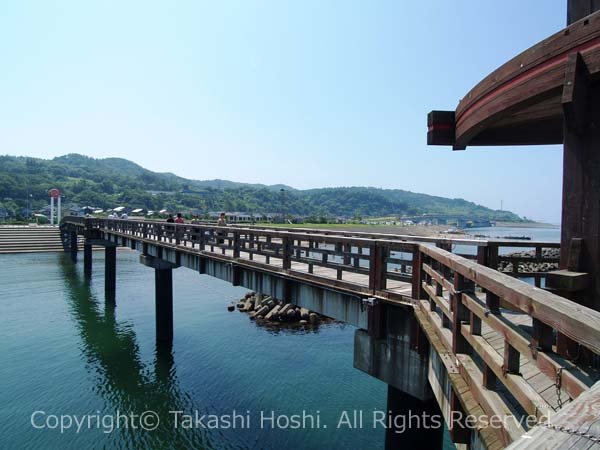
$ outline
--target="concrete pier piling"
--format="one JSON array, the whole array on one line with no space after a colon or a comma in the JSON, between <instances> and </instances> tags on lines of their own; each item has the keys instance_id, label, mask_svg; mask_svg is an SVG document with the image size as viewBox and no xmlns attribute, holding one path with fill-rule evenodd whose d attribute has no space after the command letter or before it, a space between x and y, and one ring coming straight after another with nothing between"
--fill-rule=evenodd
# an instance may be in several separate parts
<instances>
[{"instance_id":1,"label":"concrete pier piling","mask_svg":"<svg viewBox=\"0 0 600 450\"><path fill-rule=\"evenodd\" d=\"M85 243L84 246L84 274L87 278L91 277L92 273L92 245L89 243Z\"/></svg>"},{"instance_id":2,"label":"concrete pier piling","mask_svg":"<svg viewBox=\"0 0 600 450\"><path fill-rule=\"evenodd\" d=\"M77 233L73 230L70 234L70 256L72 261L75 262L77 261L78 245L78 240Z\"/></svg>"},{"instance_id":3,"label":"concrete pier piling","mask_svg":"<svg viewBox=\"0 0 600 450\"><path fill-rule=\"evenodd\" d=\"M115 302L116 288L116 246L105 246L105 296L107 301L111 302Z\"/></svg>"},{"instance_id":4,"label":"concrete pier piling","mask_svg":"<svg viewBox=\"0 0 600 450\"><path fill-rule=\"evenodd\" d=\"M156 340L160 343L171 342L173 338L173 302L172 279L172 269L161 269L155 268L155 299L156 321Z\"/></svg>"},{"instance_id":5,"label":"concrete pier piling","mask_svg":"<svg viewBox=\"0 0 600 450\"><path fill-rule=\"evenodd\" d=\"M157 257L142 254L139 261L146 266L155 269L155 309L156 341L160 344L173 342L173 282L172 275L173 269L179 267L178 265Z\"/></svg>"}]
</instances>

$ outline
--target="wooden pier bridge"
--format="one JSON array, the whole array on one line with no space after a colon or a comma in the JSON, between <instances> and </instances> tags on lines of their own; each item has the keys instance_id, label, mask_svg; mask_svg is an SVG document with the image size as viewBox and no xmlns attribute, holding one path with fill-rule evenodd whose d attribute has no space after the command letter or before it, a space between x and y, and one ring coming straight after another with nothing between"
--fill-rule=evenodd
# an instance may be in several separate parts
<instances>
[{"instance_id":1,"label":"wooden pier bridge","mask_svg":"<svg viewBox=\"0 0 600 450\"><path fill-rule=\"evenodd\" d=\"M564 144L563 209L559 269L548 273L522 273L523 262L551 262L543 250L557 245L547 243L423 238L377 234L311 230L285 231L261 228L158 223L149 221L67 218L62 225L67 247L76 261L78 235L84 237L84 273L92 274L92 244L105 247L106 300L114 302L116 287L116 246L125 246L141 251L140 261L156 271L156 340L170 342L173 335L172 269L185 267L309 309L356 326L354 366L388 384L388 408L393 414L422 413L442 414L457 447L475 449L600 449L600 236L600 10L599 0L568 0L568 27L520 54L481 81L452 111L432 111L428 118L428 143L461 150L469 146L548 144ZM398 435L393 427L386 432L386 448L441 448L441 430L409 429ZM530 256L506 256L505 247L530 248ZM512 262L511 273L500 272L501 263ZM518 279L530 276L532 284Z\"/></svg>"},{"instance_id":2,"label":"wooden pier bridge","mask_svg":"<svg viewBox=\"0 0 600 450\"><path fill-rule=\"evenodd\" d=\"M501 449L511 444L528 446L532 441L522 437L534 423L552 425L553 415L572 408L591 408L590 399L599 394L592 387L599 378L596 355L600 354L600 313L524 281L519 277L529 277L541 286L553 274L520 272L524 262L557 263L557 258L545 256L544 248L556 248L559 244L524 241L420 238L411 236L302 229L291 231L249 227L225 227L145 221L67 217L62 225L66 251L77 261L77 238L84 236L84 273L89 276L92 271L92 244L105 247L105 277L107 301L114 302L116 289L116 247L123 246L140 251L140 262L155 270L156 290L156 341L169 342L173 335L172 269L185 267L292 303L356 326L354 366L389 384L388 408L397 412L409 410L443 414L455 443L470 448ZM386 448L441 448L441 434L433 430L414 430L399 434L387 430ZM531 250L531 256L509 256L506 249L516 247ZM600 433L577 436L591 445L600 440ZM513 270L507 274L497 271L503 261L513 261ZM504 418L500 425L485 424L484 418ZM464 424L465 416L481 418L478 424ZM564 339L576 345L560 346Z\"/></svg>"}]
</instances>

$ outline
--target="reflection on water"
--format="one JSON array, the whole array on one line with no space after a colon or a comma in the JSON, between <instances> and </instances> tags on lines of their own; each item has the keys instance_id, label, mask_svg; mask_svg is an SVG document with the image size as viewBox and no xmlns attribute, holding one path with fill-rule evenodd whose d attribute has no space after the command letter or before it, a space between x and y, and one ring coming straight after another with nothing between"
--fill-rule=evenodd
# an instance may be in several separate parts
<instances>
[{"instance_id":1,"label":"reflection on water","mask_svg":"<svg viewBox=\"0 0 600 450\"><path fill-rule=\"evenodd\" d=\"M169 410L188 411L193 407L179 390L171 344L157 344L153 364L153 371L140 360L135 332L130 324L117 322L115 315L115 305L110 302L99 303L91 291L89 281L77 273L76 269L67 256L63 255L60 262L65 288L68 293L70 310L79 330L83 344L81 348L85 355L89 370L95 373L96 383L95 390L110 403L115 411L141 411L151 410L157 412L161 423L168 424L170 420ZM174 433L167 427L158 427L156 431L149 433L140 433L133 429L125 428L120 429L119 448L159 448L167 443L174 448L212 448L209 438L201 434L201 430L193 430L182 433Z\"/></svg>"},{"instance_id":2,"label":"reflection on water","mask_svg":"<svg viewBox=\"0 0 600 450\"><path fill-rule=\"evenodd\" d=\"M1 301L0 328L3 332L3 344L0 348L0 378L10 389L0 390L0 420L9 432L0 435L0 448L65 449L102 448L130 449L147 448L250 449L383 448L384 429L368 427L359 430L335 429L341 411L357 409L368 411L385 408L386 385L354 369L352 358L354 328L339 323L323 324L317 327L261 327L250 321L246 314L227 312L226 304L244 295L244 290L186 269L174 271L174 308L175 338L172 346L155 347L153 271L138 263L137 252L120 252L118 256L118 276L116 306L104 302L103 252L94 252L94 273L89 280L83 276L82 263L75 266L61 254L1 255L0 283L5 294ZM41 410L48 414L95 415L140 413L150 410L158 412L161 425L153 432L122 427L111 433L99 427L78 432L31 428L32 412ZM175 429L170 411L195 412L202 414L250 413L253 425L248 429ZM287 430L260 429L259 418L261 411L274 411L278 414L295 414L303 411L318 412L329 429Z\"/></svg>"}]
</instances>

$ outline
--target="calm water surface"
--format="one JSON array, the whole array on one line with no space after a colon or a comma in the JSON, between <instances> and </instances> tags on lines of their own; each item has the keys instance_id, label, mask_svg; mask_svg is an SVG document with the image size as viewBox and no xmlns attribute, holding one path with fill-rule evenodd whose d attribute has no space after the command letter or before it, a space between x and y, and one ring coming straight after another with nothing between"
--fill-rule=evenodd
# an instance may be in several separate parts
<instances>
[{"instance_id":1,"label":"calm water surface","mask_svg":"<svg viewBox=\"0 0 600 450\"><path fill-rule=\"evenodd\" d=\"M94 274L90 281L84 281L81 262L75 266L62 254L0 255L0 285L2 289L0 368L0 418L3 428L0 438L0 448L79 449L189 448L210 449L310 449L314 448L383 449L384 431L370 427L360 430L336 429L340 411L386 409L386 385L354 369L352 356L354 328L337 323L310 330L269 330L257 326L244 314L226 311L225 304L244 295L245 290L183 268L174 271L174 310L175 336L172 348L156 349L154 330L154 272L138 263L138 252L118 252L117 307L106 307L103 295L103 252L94 252ZM46 415L113 415L117 412L139 414L147 410L157 411L161 422L154 432L120 428L110 433L102 426L77 432L73 429L61 433L56 429L33 429L31 422L32 412L44 411ZM251 413L251 430L174 430L172 410L210 414ZM329 428L316 430L260 430L260 410L286 414L320 411L321 421ZM39 413L36 425L44 424L44 416Z\"/></svg>"}]
</instances>

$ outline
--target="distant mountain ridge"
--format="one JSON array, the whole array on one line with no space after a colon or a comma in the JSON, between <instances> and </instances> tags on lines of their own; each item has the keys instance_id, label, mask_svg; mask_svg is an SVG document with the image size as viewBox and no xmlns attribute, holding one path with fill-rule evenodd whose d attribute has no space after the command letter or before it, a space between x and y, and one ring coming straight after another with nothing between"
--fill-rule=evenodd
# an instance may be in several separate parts
<instances>
[{"instance_id":1,"label":"distant mountain ridge","mask_svg":"<svg viewBox=\"0 0 600 450\"><path fill-rule=\"evenodd\" d=\"M451 199L396 189L382 189L371 187L341 187L300 190L283 184L269 185L244 183L225 180L190 180L171 173L159 173L151 171L131 161L121 158L97 159L77 154L69 154L48 160L28 157L0 156L0 209L19 216L30 202L34 209L47 204L47 190L55 186L63 191L66 202L82 206L89 205L105 209L121 205L156 210L165 208L172 211L191 210L201 214L210 211L278 212L289 214L319 217L343 216L348 217L373 217L432 214L439 215L459 215L482 220L518 221L524 220L512 212L494 210L463 199Z\"/></svg>"}]
</instances>

